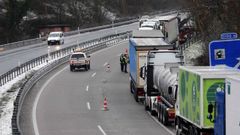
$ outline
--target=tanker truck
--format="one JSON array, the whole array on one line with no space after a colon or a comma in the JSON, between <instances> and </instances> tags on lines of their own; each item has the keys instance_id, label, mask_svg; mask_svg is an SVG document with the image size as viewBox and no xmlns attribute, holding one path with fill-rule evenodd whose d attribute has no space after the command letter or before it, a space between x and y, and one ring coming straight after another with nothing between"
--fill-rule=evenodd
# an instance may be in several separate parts
<instances>
[{"instance_id":1,"label":"tanker truck","mask_svg":"<svg viewBox=\"0 0 240 135\"><path fill-rule=\"evenodd\" d=\"M176 134L179 135L183 134L194 135L213 135L214 131L214 123L213 119L217 116L214 113L215 109L211 108L215 105L216 99L216 92L220 90L224 90L226 85L225 84L227 76L239 75L240 73L237 69L227 67L223 67L195 66L179 66L179 89L177 95L177 100L175 104L176 114L176 118L175 122L176 126ZM236 128L239 124L233 123L229 125L230 127L234 125L234 129L240 130ZM231 101L226 105L231 105L231 103L237 103ZM237 111L236 106L231 108L233 109L231 113L236 110L232 108L235 108ZM229 120L226 121L236 122L237 119L233 121L225 117ZM238 116L235 114L233 115L229 114L230 117ZM233 94L234 93L232 90L232 98L234 97ZM235 117L238 118L240 117ZM233 133L236 131L232 132Z\"/></svg>"},{"instance_id":2,"label":"tanker truck","mask_svg":"<svg viewBox=\"0 0 240 135\"><path fill-rule=\"evenodd\" d=\"M160 50L156 51L150 51L148 52L146 61L146 65L141 68L141 76L144 80L145 81L144 86L145 96L144 105L146 110L150 111L152 115L157 115L159 120L164 124L166 125L171 122L174 122L175 116L174 106L175 102L177 87L177 79L178 67L183 64L183 58L180 54L179 56L179 51L173 50Z\"/></svg>"}]
</instances>

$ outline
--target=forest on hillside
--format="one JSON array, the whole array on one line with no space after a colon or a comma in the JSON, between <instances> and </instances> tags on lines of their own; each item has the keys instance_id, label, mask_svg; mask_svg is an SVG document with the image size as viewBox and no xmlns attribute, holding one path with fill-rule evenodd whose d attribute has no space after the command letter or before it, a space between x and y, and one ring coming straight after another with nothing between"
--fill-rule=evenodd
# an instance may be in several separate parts
<instances>
[{"instance_id":1,"label":"forest on hillside","mask_svg":"<svg viewBox=\"0 0 240 135\"><path fill-rule=\"evenodd\" d=\"M204 54L197 59L196 62L202 65L209 65L208 60L209 60L208 55L209 54L208 49L209 42L213 40L219 40L220 38L221 33L234 32L240 34L240 17L239 19L240 12L239 7L240 9L240 1L238 0L185 0L181 1L186 4L185 5L190 11L192 16L195 21L196 27L199 34L200 36L201 34L201 39L204 43L202 47L204 51Z\"/></svg>"},{"instance_id":2,"label":"forest on hillside","mask_svg":"<svg viewBox=\"0 0 240 135\"><path fill-rule=\"evenodd\" d=\"M39 26L55 24L65 24L70 25L72 29L76 29L78 27L83 28L100 25L104 24L111 23L112 19L117 20L125 19L134 17L138 17L142 15L150 12L168 9L178 9L182 7L179 4L178 0L67 0L69 1L63 0L0 0L0 6L2 10L0 10L0 44L5 43L36 37L38 36L39 32L38 30Z\"/></svg>"}]
</instances>

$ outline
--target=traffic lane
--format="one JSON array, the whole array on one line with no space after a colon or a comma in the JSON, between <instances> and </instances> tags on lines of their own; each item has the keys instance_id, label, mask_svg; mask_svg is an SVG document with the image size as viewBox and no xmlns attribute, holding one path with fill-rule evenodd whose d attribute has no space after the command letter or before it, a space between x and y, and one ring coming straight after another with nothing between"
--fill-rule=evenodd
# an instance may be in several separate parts
<instances>
[{"instance_id":1,"label":"traffic lane","mask_svg":"<svg viewBox=\"0 0 240 135\"><path fill-rule=\"evenodd\" d=\"M63 134L64 135L69 134L67 135L82 134L96 134L98 131L95 126L95 115L91 113L86 105L88 101L88 97L86 95L86 91L85 91L87 84L88 78L90 78L92 73L83 71L75 72L70 72L68 65L67 68L53 80L52 80L44 90L38 103L37 108L37 121L39 133L41 135L51 134L52 135L59 135Z\"/></svg>"},{"instance_id":2,"label":"traffic lane","mask_svg":"<svg viewBox=\"0 0 240 135\"><path fill-rule=\"evenodd\" d=\"M48 46L47 43L43 46L39 46L35 47L31 46L27 47L23 47L25 48L21 50L18 49L18 51L11 50L12 53L7 53L3 55L0 56L0 64L1 68L0 71L0 75L5 73L11 69L21 64L38 57L48 53L48 51L50 52L54 51L79 43L102 37L107 35L115 33L115 30L114 31L111 27L110 29L106 29L97 31L80 34L75 35L67 37L65 37L65 43L62 45L52 46ZM123 32L131 30L136 29L137 25L138 24L134 23L132 24L121 26L115 28L113 28L120 32Z\"/></svg>"},{"instance_id":3,"label":"traffic lane","mask_svg":"<svg viewBox=\"0 0 240 135\"><path fill-rule=\"evenodd\" d=\"M97 120L97 125L101 126L101 127L106 134L117 135L136 135L134 134L143 135L149 134L154 135L158 135L160 134L165 135L169 135L172 133L169 133L153 120L149 116L145 111L142 104L136 103L129 89L129 74L124 73L120 71L119 59L118 55L121 51L119 53L115 53L113 57L109 58L108 62L110 65L111 72L107 72L104 70L100 70L92 81L89 87L89 91L91 96L91 104L92 108L95 108ZM102 111L105 97L106 97L108 105L108 111ZM121 49L119 49L124 51L127 45Z\"/></svg>"},{"instance_id":4,"label":"traffic lane","mask_svg":"<svg viewBox=\"0 0 240 135\"><path fill-rule=\"evenodd\" d=\"M53 135L58 134L101 134L105 133L110 134L154 134L167 134L165 130L152 120L144 110L142 105L135 102L129 91L128 84L128 74L120 72L119 59L119 54L124 51L127 46L127 41L122 45L118 46L93 54L91 58L92 60L91 70L87 72L82 71L76 72L70 72L68 66L55 78L47 86L44 90L38 103L37 110L37 121L40 134L49 134ZM103 99L106 95L109 107L109 111L102 111L103 103ZM106 72L104 66L106 62L111 64L111 72ZM85 104L90 103L91 109Z\"/></svg>"},{"instance_id":5,"label":"traffic lane","mask_svg":"<svg viewBox=\"0 0 240 135\"><path fill-rule=\"evenodd\" d=\"M101 132L97 128L95 115L91 115L95 113L94 111L90 111L87 105L88 102L91 103L91 97L87 95L86 89L89 84L89 79L91 79L98 75L97 71L104 69L104 62L107 57L103 58L96 58L93 54L91 64L92 69L86 72L82 70L77 72L70 72L68 65L54 80L50 81L46 88L44 88L37 105L36 115L37 119L37 124L40 134L52 134L50 135L59 134L97 134ZM96 59L96 63L95 64L94 59ZM98 54L102 53L100 51Z\"/></svg>"}]
</instances>

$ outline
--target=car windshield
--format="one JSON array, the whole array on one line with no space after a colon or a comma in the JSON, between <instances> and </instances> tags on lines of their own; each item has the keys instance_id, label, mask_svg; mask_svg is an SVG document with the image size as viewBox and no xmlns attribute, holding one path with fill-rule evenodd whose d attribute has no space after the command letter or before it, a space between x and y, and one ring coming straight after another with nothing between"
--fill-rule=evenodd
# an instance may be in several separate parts
<instances>
[{"instance_id":1,"label":"car windshield","mask_svg":"<svg viewBox=\"0 0 240 135\"><path fill-rule=\"evenodd\" d=\"M53 33L48 36L50 37L59 37L61 35L58 33Z\"/></svg>"},{"instance_id":2,"label":"car windshield","mask_svg":"<svg viewBox=\"0 0 240 135\"><path fill-rule=\"evenodd\" d=\"M142 25L142 27L146 27L153 28L153 26L149 25Z\"/></svg>"},{"instance_id":3,"label":"car windshield","mask_svg":"<svg viewBox=\"0 0 240 135\"><path fill-rule=\"evenodd\" d=\"M77 59L84 58L84 54L74 54L70 57L73 59Z\"/></svg>"}]
</instances>

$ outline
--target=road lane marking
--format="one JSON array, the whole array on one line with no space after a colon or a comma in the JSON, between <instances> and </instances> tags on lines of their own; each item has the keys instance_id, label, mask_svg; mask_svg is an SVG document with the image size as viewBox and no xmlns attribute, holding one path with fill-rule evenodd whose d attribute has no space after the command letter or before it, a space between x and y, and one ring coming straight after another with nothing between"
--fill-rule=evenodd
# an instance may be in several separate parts
<instances>
[{"instance_id":1,"label":"road lane marking","mask_svg":"<svg viewBox=\"0 0 240 135\"><path fill-rule=\"evenodd\" d=\"M66 67L56 73L50 78L46 81L46 82L41 88L38 94L37 95L35 100L34 103L32 114L33 126L35 134L35 135L39 135L39 131L37 123L36 112L38 102L43 91L52 80L63 71L69 67L67 65Z\"/></svg>"},{"instance_id":2,"label":"road lane marking","mask_svg":"<svg viewBox=\"0 0 240 135\"><path fill-rule=\"evenodd\" d=\"M103 135L107 135L100 125L98 125L99 130L101 131Z\"/></svg>"},{"instance_id":3,"label":"road lane marking","mask_svg":"<svg viewBox=\"0 0 240 135\"><path fill-rule=\"evenodd\" d=\"M161 123L160 123L156 117L152 116L150 112L147 112L152 119L163 128L169 133L172 135L174 135L176 134L167 128Z\"/></svg>"},{"instance_id":4,"label":"road lane marking","mask_svg":"<svg viewBox=\"0 0 240 135\"><path fill-rule=\"evenodd\" d=\"M86 86L86 91L90 90L89 89L89 85Z\"/></svg>"},{"instance_id":5,"label":"road lane marking","mask_svg":"<svg viewBox=\"0 0 240 135\"><path fill-rule=\"evenodd\" d=\"M88 111L89 110L91 110L91 107L89 102L87 102Z\"/></svg>"},{"instance_id":6,"label":"road lane marking","mask_svg":"<svg viewBox=\"0 0 240 135\"><path fill-rule=\"evenodd\" d=\"M105 62L107 63L104 63L103 67L104 67L109 63Z\"/></svg>"},{"instance_id":7,"label":"road lane marking","mask_svg":"<svg viewBox=\"0 0 240 135\"><path fill-rule=\"evenodd\" d=\"M92 76L93 78L96 74L96 72L92 74Z\"/></svg>"},{"instance_id":8,"label":"road lane marking","mask_svg":"<svg viewBox=\"0 0 240 135\"><path fill-rule=\"evenodd\" d=\"M123 54L121 53L117 55L119 57Z\"/></svg>"}]
</instances>

